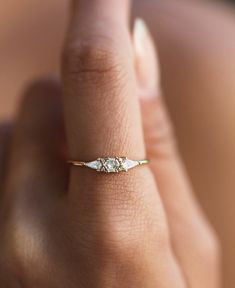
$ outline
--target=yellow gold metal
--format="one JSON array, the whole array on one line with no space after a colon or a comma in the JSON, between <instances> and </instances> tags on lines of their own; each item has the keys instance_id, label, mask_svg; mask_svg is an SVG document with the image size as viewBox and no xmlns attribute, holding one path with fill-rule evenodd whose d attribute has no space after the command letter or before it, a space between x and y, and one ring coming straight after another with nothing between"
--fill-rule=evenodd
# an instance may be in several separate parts
<instances>
[{"instance_id":1,"label":"yellow gold metal","mask_svg":"<svg viewBox=\"0 0 235 288\"><path fill-rule=\"evenodd\" d=\"M134 167L146 164L150 163L148 162L150 161L146 159L140 160L131 160L126 157L123 157L113 156L111 157L107 157L99 158L93 161L88 162L80 161L69 160L68 163L75 166L83 167L87 167L95 170L99 172L111 173L126 172L130 169L134 168Z\"/></svg>"},{"instance_id":2,"label":"yellow gold metal","mask_svg":"<svg viewBox=\"0 0 235 288\"><path fill-rule=\"evenodd\" d=\"M143 160L139 160L138 163L139 161L139 165L149 164L150 161L147 159Z\"/></svg>"},{"instance_id":3,"label":"yellow gold metal","mask_svg":"<svg viewBox=\"0 0 235 288\"><path fill-rule=\"evenodd\" d=\"M79 167L85 166L85 162L79 161L74 161L70 160L69 162L68 160L68 163L73 165L76 166L81 166Z\"/></svg>"}]
</instances>

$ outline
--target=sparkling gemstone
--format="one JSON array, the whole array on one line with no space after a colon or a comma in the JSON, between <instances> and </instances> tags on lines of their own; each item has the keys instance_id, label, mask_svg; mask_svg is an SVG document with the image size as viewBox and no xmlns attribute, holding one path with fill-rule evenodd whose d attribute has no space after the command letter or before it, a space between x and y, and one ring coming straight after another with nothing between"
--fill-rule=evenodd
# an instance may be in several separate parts
<instances>
[{"instance_id":1,"label":"sparkling gemstone","mask_svg":"<svg viewBox=\"0 0 235 288\"><path fill-rule=\"evenodd\" d=\"M95 160L97 161L94 161L86 163L86 166L93 169L98 170L100 170L102 166L101 162L99 160Z\"/></svg>"},{"instance_id":2,"label":"sparkling gemstone","mask_svg":"<svg viewBox=\"0 0 235 288\"><path fill-rule=\"evenodd\" d=\"M100 158L94 161L89 162L85 164L86 166L95 170L100 171L112 173L117 172L128 170L134 167L139 165L139 162L137 161L130 160L123 157L118 158L112 157L108 157L106 158Z\"/></svg>"},{"instance_id":3,"label":"sparkling gemstone","mask_svg":"<svg viewBox=\"0 0 235 288\"><path fill-rule=\"evenodd\" d=\"M117 159L113 158L107 158L105 162L105 167L106 167L108 172L117 172L120 166L120 164Z\"/></svg>"},{"instance_id":4,"label":"sparkling gemstone","mask_svg":"<svg viewBox=\"0 0 235 288\"><path fill-rule=\"evenodd\" d=\"M123 165L124 169L128 170L129 169L134 167L138 165L138 161L128 160L130 159L124 159L123 161Z\"/></svg>"}]
</instances>

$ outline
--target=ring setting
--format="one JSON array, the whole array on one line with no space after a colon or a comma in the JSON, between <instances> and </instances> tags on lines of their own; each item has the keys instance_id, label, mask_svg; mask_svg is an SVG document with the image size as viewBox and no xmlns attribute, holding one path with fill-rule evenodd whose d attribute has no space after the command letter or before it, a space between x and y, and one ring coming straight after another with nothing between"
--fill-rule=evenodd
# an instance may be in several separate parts
<instances>
[{"instance_id":1,"label":"ring setting","mask_svg":"<svg viewBox=\"0 0 235 288\"><path fill-rule=\"evenodd\" d=\"M126 172L131 169L140 165L148 164L150 160L131 160L126 157L118 157L114 156L116 157L107 157L99 158L93 161L88 162L76 161L69 161L67 162L75 166L86 167L90 168L99 172L112 173Z\"/></svg>"}]
</instances>

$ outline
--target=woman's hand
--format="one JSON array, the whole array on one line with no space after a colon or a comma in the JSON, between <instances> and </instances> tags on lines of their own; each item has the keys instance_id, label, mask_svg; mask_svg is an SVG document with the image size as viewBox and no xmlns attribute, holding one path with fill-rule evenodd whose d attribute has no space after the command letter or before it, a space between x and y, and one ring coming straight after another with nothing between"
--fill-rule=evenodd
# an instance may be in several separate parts
<instances>
[{"instance_id":1,"label":"woman's hand","mask_svg":"<svg viewBox=\"0 0 235 288\"><path fill-rule=\"evenodd\" d=\"M219 287L219 264L217 243L213 234L196 204L175 148L165 111L159 95L159 71L151 38L142 22L135 25L133 42L128 29L129 5L128 0L76 0L73 7L73 15L63 56L63 98L64 116L61 108L59 87L51 81L37 83L28 90L15 129L1 203L0 278L2 287L69 287L186 287L199 288ZM127 156L131 159L151 158L151 165L138 167L126 173L104 174L73 166L68 169L64 152L66 144L68 148L68 159L89 161L103 156ZM66 142L63 130L63 118L65 122Z\"/></svg>"}]
</instances>

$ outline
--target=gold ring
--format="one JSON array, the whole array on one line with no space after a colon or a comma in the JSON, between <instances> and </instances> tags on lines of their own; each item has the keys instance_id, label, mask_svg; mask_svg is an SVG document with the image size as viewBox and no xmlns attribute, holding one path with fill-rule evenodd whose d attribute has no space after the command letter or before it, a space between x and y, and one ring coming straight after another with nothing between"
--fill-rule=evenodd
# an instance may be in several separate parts
<instances>
[{"instance_id":1,"label":"gold ring","mask_svg":"<svg viewBox=\"0 0 235 288\"><path fill-rule=\"evenodd\" d=\"M87 162L79 161L75 161L71 160L67 162L75 166L83 167L87 167L95 170L99 172L112 173L116 173L125 171L126 172L130 169L131 169L137 166L147 164L149 163L149 160L131 160L126 157L102 157L104 158L99 158L93 161Z\"/></svg>"}]
</instances>

